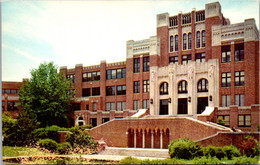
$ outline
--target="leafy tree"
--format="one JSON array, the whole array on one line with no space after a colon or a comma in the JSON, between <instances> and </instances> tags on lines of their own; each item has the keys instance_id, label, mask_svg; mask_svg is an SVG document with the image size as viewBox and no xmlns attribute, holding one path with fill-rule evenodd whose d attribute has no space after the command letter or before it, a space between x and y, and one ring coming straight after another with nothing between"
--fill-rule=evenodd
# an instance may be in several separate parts
<instances>
[{"instance_id":1,"label":"leafy tree","mask_svg":"<svg viewBox=\"0 0 260 165\"><path fill-rule=\"evenodd\" d=\"M218 117L217 121L217 125L218 124L225 126L225 121L222 117Z\"/></svg>"},{"instance_id":2,"label":"leafy tree","mask_svg":"<svg viewBox=\"0 0 260 165\"><path fill-rule=\"evenodd\" d=\"M70 99L69 89L70 87L70 80L67 80L63 73L57 73L57 66L52 63L46 63L40 64L39 68L31 70L31 78L24 83L19 93L22 110L32 113L36 115L36 119L40 122L40 126L43 127L54 125L62 126L66 126L67 122L67 111Z\"/></svg>"}]
</instances>

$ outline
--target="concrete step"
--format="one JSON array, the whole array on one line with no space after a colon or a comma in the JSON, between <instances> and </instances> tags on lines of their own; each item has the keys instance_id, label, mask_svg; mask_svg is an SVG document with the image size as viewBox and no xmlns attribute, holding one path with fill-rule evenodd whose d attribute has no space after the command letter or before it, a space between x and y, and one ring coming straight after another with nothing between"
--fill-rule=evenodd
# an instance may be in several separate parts
<instances>
[{"instance_id":1,"label":"concrete step","mask_svg":"<svg viewBox=\"0 0 260 165\"><path fill-rule=\"evenodd\" d=\"M100 153L98 154L101 155L112 155L129 156L147 157L165 158L169 158L168 149L158 149L134 148L129 148L111 147L106 147L106 149Z\"/></svg>"}]
</instances>

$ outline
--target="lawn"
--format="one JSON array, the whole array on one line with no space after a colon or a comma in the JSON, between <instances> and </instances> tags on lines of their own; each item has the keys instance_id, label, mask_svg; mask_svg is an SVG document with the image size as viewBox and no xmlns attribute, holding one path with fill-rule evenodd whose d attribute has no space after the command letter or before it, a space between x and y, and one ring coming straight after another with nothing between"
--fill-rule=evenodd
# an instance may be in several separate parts
<instances>
[{"instance_id":1,"label":"lawn","mask_svg":"<svg viewBox=\"0 0 260 165\"><path fill-rule=\"evenodd\" d=\"M22 156L26 156L43 155L55 155L52 153L48 153L40 150L36 148L26 147L19 147L7 146L3 146L3 157L9 157Z\"/></svg>"}]
</instances>

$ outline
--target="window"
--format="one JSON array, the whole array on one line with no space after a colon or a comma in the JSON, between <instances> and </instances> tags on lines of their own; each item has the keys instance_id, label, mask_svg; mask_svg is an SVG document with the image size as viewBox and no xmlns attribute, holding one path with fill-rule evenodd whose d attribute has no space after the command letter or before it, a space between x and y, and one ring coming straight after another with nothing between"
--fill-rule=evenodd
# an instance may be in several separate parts
<instances>
[{"instance_id":1,"label":"window","mask_svg":"<svg viewBox=\"0 0 260 165\"><path fill-rule=\"evenodd\" d=\"M97 110L97 103L94 103L92 104L93 108L93 112L96 112Z\"/></svg>"},{"instance_id":2,"label":"window","mask_svg":"<svg viewBox=\"0 0 260 165\"><path fill-rule=\"evenodd\" d=\"M90 118L90 124L93 126L91 127L96 127L97 125L97 118Z\"/></svg>"},{"instance_id":3,"label":"window","mask_svg":"<svg viewBox=\"0 0 260 165\"><path fill-rule=\"evenodd\" d=\"M140 109L140 101L138 100L134 100L134 110L136 110Z\"/></svg>"},{"instance_id":4,"label":"window","mask_svg":"<svg viewBox=\"0 0 260 165\"><path fill-rule=\"evenodd\" d=\"M196 62L205 62L205 53L196 53L195 56L196 58Z\"/></svg>"},{"instance_id":5,"label":"window","mask_svg":"<svg viewBox=\"0 0 260 165\"><path fill-rule=\"evenodd\" d=\"M119 69L107 70L106 73L106 78L107 80L114 79L125 78L126 76L126 68L121 68Z\"/></svg>"},{"instance_id":6,"label":"window","mask_svg":"<svg viewBox=\"0 0 260 165\"><path fill-rule=\"evenodd\" d=\"M102 118L102 123L105 123L109 121L109 118Z\"/></svg>"},{"instance_id":7,"label":"window","mask_svg":"<svg viewBox=\"0 0 260 165\"><path fill-rule=\"evenodd\" d=\"M126 109L126 102L117 102L117 111L122 111Z\"/></svg>"},{"instance_id":8,"label":"window","mask_svg":"<svg viewBox=\"0 0 260 165\"><path fill-rule=\"evenodd\" d=\"M187 37L186 33L184 34L183 35L183 50L186 50L187 48Z\"/></svg>"},{"instance_id":9,"label":"window","mask_svg":"<svg viewBox=\"0 0 260 165\"><path fill-rule=\"evenodd\" d=\"M73 82L71 83L75 83L75 74L69 74L71 75L67 75L67 79L69 79Z\"/></svg>"},{"instance_id":10,"label":"window","mask_svg":"<svg viewBox=\"0 0 260 165\"><path fill-rule=\"evenodd\" d=\"M236 72L235 73L235 86L244 86L244 84L245 76L244 71L238 71Z\"/></svg>"},{"instance_id":11,"label":"window","mask_svg":"<svg viewBox=\"0 0 260 165\"><path fill-rule=\"evenodd\" d=\"M5 111L5 103L6 102L2 101L2 111Z\"/></svg>"},{"instance_id":12,"label":"window","mask_svg":"<svg viewBox=\"0 0 260 165\"><path fill-rule=\"evenodd\" d=\"M187 81L183 80L179 82L178 87L178 93L187 93L188 85Z\"/></svg>"},{"instance_id":13,"label":"window","mask_svg":"<svg viewBox=\"0 0 260 165\"><path fill-rule=\"evenodd\" d=\"M96 88L92 88L92 96L99 96L100 94L100 87L94 87Z\"/></svg>"},{"instance_id":14,"label":"window","mask_svg":"<svg viewBox=\"0 0 260 165\"><path fill-rule=\"evenodd\" d=\"M192 47L192 34L190 33L188 33L188 49L191 49Z\"/></svg>"},{"instance_id":15,"label":"window","mask_svg":"<svg viewBox=\"0 0 260 165\"><path fill-rule=\"evenodd\" d=\"M140 72L140 58L134 58L134 73L136 73Z\"/></svg>"},{"instance_id":16,"label":"window","mask_svg":"<svg viewBox=\"0 0 260 165\"><path fill-rule=\"evenodd\" d=\"M143 109L149 109L150 107L150 103L148 99L144 100L143 101Z\"/></svg>"},{"instance_id":17,"label":"window","mask_svg":"<svg viewBox=\"0 0 260 165\"><path fill-rule=\"evenodd\" d=\"M106 96L111 96L115 95L115 86L107 86L106 89Z\"/></svg>"},{"instance_id":18,"label":"window","mask_svg":"<svg viewBox=\"0 0 260 165\"><path fill-rule=\"evenodd\" d=\"M91 96L90 92L90 88L83 88L82 91L82 97L86 97Z\"/></svg>"},{"instance_id":19,"label":"window","mask_svg":"<svg viewBox=\"0 0 260 165\"><path fill-rule=\"evenodd\" d=\"M106 109L107 111L111 110L115 110L115 102L107 102L106 105Z\"/></svg>"},{"instance_id":20,"label":"window","mask_svg":"<svg viewBox=\"0 0 260 165\"><path fill-rule=\"evenodd\" d=\"M231 95L222 95L222 107L229 107L231 103Z\"/></svg>"},{"instance_id":21,"label":"window","mask_svg":"<svg viewBox=\"0 0 260 165\"><path fill-rule=\"evenodd\" d=\"M168 84L169 83L165 82L161 84L160 87L160 95L167 95L168 93Z\"/></svg>"},{"instance_id":22,"label":"window","mask_svg":"<svg viewBox=\"0 0 260 165\"><path fill-rule=\"evenodd\" d=\"M205 31L204 29L202 32L202 47L205 47L206 45L205 34L206 36Z\"/></svg>"},{"instance_id":23,"label":"window","mask_svg":"<svg viewBox=\"0 0 260 165\"><path fill-rule=\"evenodd\" d=\"M251 127L251 115L238 115L238 126L241 127Z\"/></svg>"},{"instance_id":24,"label":"window","mask_svg":"<svg viewBox=\"0 0 260 165\"><path fill-rule=\"evenodd\" d=\"M222 46L221 50L222 48L222 63L230 62L231 60L231 56L230 45L226 45L228 46Z\"/></svg>"},{"instance_id":25,"label":"window","mask_svg":"<svg viewBox=\"0 0 260 165\"><path fill-rule=\"evenodd\" d=\"M235 95L235 105L242 106L244 106L244 94L239 94Z\"/></svg>"},{"instance_id":26,"label":"window","mask_svg":"<svg viewBox=\"0 0 260 165\"><path fill-rule=\"evenodd\" d=\"M191 55L183 55L182 58L182 64L188 64L191 60Z\"/></svg>"},{"instance_id":27,"label":"window","mask_svg":"<svg viewBox=\"0 0 260 165\"><path fill-rule=\"evenodd\" d=\"M201 11L196 12L196 22L200 21L204 21L205 19L205 10Z\"/></svg>"},{"instance_id":28,"label":"window","mask_svg":"<svg viewBox=\"0 0 260 165\"><path fill-rule=\"evenodd\" d=\"M89 104L86 104L86 110L89 110Z\"/></svg>"},{"instance_id":29,"label":"window","mask_svg":"<svg viewBox=\"0 0 260 165\"><path fill-rule=\"evenodd\" d=\"M83 82L96 81L100 80L100 72L98 71L99 72L95 72L83 73L83 77L82 80Z\"/></svg>"},{"instance_id":30,"label":"window","mask_svg":"<svg viewBox=\"0 0 260 165\"><path fill-rule=\"evenodd\" d=\"M229 72L225 73L222 73L222 81L221 79L222 83L222 87L230 87L231 85L231 73Z\"/></svg>"},{"instance_id":31,"label":"window","mask_svg":"<svg viewBox=\"0 0 260 165\"><path fill-rule=\"evenodd\" d=\"M174 37L172 36L170 36L170 52L173 52L174 48L173 43L174 45Z\"/></svg>"},{"instance_id":32,"label":"window","mask_svg":"<svg viewBox=\"0 0 260 165\"><path fill-rule=\"evenodd\" d=\"M143 83L143 91L144 93L148 93L149 91L149 80L144 80Z\"/></svg>"},{"instance_id":33,"label":"window","mask_svg":"<svg viewBox=\"0 0 260 165\"><path fill-rule=\"evenodd\" d=\"M173 16L175 17L171 17L169 18L170 26L170 27L173 26L177 26L178 24L178 20L177 16Z\"/></svg>"},{"instance_id":34,"label":"window","mask_svg":"<svg viewBox=\"0 0 260 165\"><path fill-rule=\"evenodd\" d=\"M201 79L198 83L197 91L200 92L208 92L208 80L206 79Z\"/></svg>"},{"instance_id":35,"label":"window","mask_svg":"<svg viewBox=\"0 0 260 165\"><path fill-rule=\"evenodd\" d=\"M175 35L175 51L178 51L178 35Z\"/></svg>"},{"instance_id":36,"label":"window","mask_svg":"<svg viewBox=\"0 0 260 165\"><path fill-rule=\"evenodd\" d=\"M200 48L200 31L197 31L196 36L196 48Z\"/></svg>"},{"instance_id":37,"label":"window","mask_svg":"<svg viewBox=\"0 0 260 165\"><path fill-rule=\"evenodd\" d=\"M148 72L150 68L149 59L149 57L144 57L143 60L143 72Z\"/></svg>"},{"instance_id":38,"label":"window","mask_svg":"<svg viewBox=\"0 0 260 165\"><path fill-rule=\"evenodd\" d=\"M140 93L140 81L134 81L134 93Z\"/></svg>"},{"instance_id":39,"label":"window","mask_svg":"<svg viewBox=\"0 0 260 165\"><path fill-rule=\"evenodd\" d=\"M70 105L70 109L71 111L80 110L80 103L73 103Z\"/></svg>"},{"instance_id":40,"label":"window","mask_svg":"<svg viewBox=\"0 0 260 165\"><path fill-rule=\"evenodd\" d=\"M125 95L126 93L126 85L119 85L121 86L117 86L117 95Z\"/></svg>"},{"instance_id":41,"label":"window","mask_svg":"<svg viewBox=\"0 0 260 165\"><path fill-rule=\"evenodd\" d=\"M19 93L19 90L15 89L2 89L2 94L6 93L7 94L15 94Z\"/></svg>"},{"instance_id":42,"label":"window","mask_svg":"<svg viewBox=\"0 0 260 165\"><path fill-rule=\"evenodd\" d=\"M219 115L218 118L222 118L225 122L225 124L223 125L228 126L230 125L230 116L228 115Z\"/></svg>"},{"instance_id":43,"label":"window","mask_svg":"<svg viewBox=\"0 0 260 165\"><path fill-rule=\"evenodd\" d=\"M236 44L235 47L235 61L244 61L244 44L242 43L240 44Z\"/></svg>"},{"instance_id":44,"label":"window","mask_svg":"<svg viewBox=\"0 0 260 165\"><path fill-rule=\"evenodd\" d=\"M186 24L191 23L191 14L184 14L186 15L182 15L182 24Z\"/></svg>"},{"instance_id":45,"label":"window","mask_svg":"<svg viewBox=\"0 0 260 165\"><path fill-rule=\"evenodd\" d=\"M172 56L174 57L169 57L169 64L178 64L178 56Z\"/></svg>"}]
</instances>

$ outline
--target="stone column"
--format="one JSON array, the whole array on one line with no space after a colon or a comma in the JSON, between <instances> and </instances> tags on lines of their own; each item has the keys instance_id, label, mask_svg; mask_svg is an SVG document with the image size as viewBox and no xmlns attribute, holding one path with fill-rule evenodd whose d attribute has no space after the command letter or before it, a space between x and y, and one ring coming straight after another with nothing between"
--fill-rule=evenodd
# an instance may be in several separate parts
<instances>
[{"instance_id":1,"label":"stone column","mask_svg":"<svg viewBox=\"0 0 260 165\"><path fill-rule=\"evenodd\" d=\"M136 148L136 130L134 130L134 148Z\"/></svg>"},{"instance_id":2,"label":"stone column","mask_svg":"<svg viewBox=\"0 0 260 165\"><path fill-rule=\"evenodd\" d=\"M143 130L142 145L142 148L145 148L145 131Z\"/></svg>"},{"instance_id":3,"label":"stone column","mask_svg":"<svg viewBox=\"0 0 260 165\"><path fill-rule=\"evenodd\" d=\"M161 129L160 131L160 149L164 148L163 147L163 133Z\"/></svg>"},{"instance_id":4,"label":"stone column","mask_svg":"<svg viewBox=\"0 0 260 165\"><path fill-rule=\"evenodd\" d=\"M154 137L153 133L155 132L151 131L151 148L154 148Z\"/></svg>"}]
</instances>

